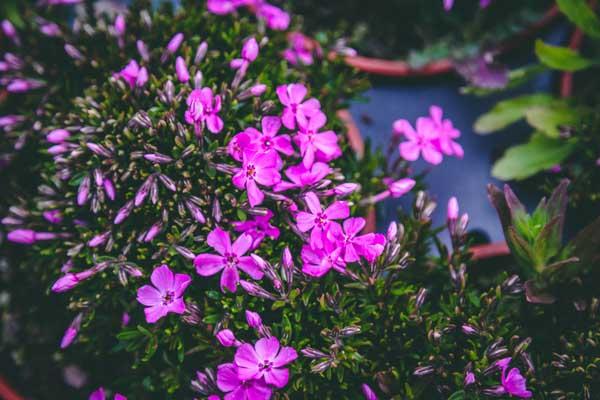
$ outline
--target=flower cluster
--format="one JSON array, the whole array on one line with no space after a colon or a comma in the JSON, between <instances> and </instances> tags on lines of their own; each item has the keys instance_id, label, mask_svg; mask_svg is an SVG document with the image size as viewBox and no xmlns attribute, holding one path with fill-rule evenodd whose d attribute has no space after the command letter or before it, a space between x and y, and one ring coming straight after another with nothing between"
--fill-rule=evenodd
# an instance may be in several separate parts
<instances>
[{"instance_id":1,"label":"flower cluster","mask_svg":"<svg viewBox=\"0 0 600 400\"><path fill-rule=\"evenodd\" d=\"M400 154L405 160L414 161L421 157L430 164L437 165L441 163L444 155L461 158L465 155L462 146L454 140L460 137L460 131L455 128L450 120L443 118L443 110L437 106L431 106L430 111L430 116L417 118L416 129L406 120L400 119L394 122L393 128L396 135L403 136L406 140L399 145Z\"/></svg>"},{"instance_id":2,"label":"flower cluster","mask_svg":"<svg viewBox=\"0 0 600 400\"><path fill-rule=\"evenodd\" d=\"M208 0L207 6L209 11L218 15L225 15L235 12L237 8L245 6L254 13L259 20L263 20L270 29L277 30L286 30L290 24L290 15L280 8L268 3L264 0Z\"/></svg>"}]
</instances>

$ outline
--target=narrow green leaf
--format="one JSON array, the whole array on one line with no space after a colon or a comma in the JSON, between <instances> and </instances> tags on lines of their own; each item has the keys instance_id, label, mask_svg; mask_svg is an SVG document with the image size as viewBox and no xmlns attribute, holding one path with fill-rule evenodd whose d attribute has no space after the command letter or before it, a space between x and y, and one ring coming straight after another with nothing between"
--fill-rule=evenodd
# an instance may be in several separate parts
<instances>
[{"instance_id":1,"label":"narrow green leaf","mask_svg":"<svg viewBox=\"0 0 600 400\"><path fill-rule=\"evenodd\" d=\"M552 107L540 106L530 108L526 111L525 116L528 123L538 131L551 138L560 138L561 127L568 127L579 123L581 110L576 110L566 106Z\"/></svg>"},{"instance_id":2,"label":"narrow green leaf","mask_svg":"<svg viewBox=\"0 0 600 400\"><path fill-rule=\"evenodd\" d=\"M578 52L566 47L556 46L547 44L538 39L535 45L535 51L537 56L543 64L551 68L563 71L573 72L588 68L594 64L594 62L581 56Z\"/></svg>"},{"instance_id":3,"label":"narrow green leaf","mask_svg":"<svg viewBox=\"0 0 600 400\"><path fill-rule=\"evenodd\" d=\"M537 173L548 169L555 165L559 164L569 156L573 151L575 147L575 140L568 141L549 138L543 134L537 133L532 136L530 142L520 145L515 146L507 150L503 157L496 162L492 170L492 175L498 179L507 180L521 180L529 177Z\"/></svg>"},{"instance_id":4,"label":"narrow green leaf","mask_svg":"<svg viewBox=\"0 0 600 400\"><path fill-rule=\"evenodd\" d=\"M600 38L600 20L592 8L588 4L588 0L557 0L557 3L560 9L567 17L570 20L583 30L588 35L596 38Z\"/></svg>"}]
</instances>

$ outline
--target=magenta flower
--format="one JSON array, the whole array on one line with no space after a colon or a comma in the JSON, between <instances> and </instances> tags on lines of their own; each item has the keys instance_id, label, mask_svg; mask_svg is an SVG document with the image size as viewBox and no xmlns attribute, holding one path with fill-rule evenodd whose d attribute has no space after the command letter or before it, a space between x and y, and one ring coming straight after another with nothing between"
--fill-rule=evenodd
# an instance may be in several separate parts
<instances>
[{"instance_id":1,"label":"magenta flower","mask_svg":"<svg viewBox=\"0 0 600 400\"><path fill-rule=\"evenodd\" d=\"M464 379L464 386L468 386L473 384L476 382L476 378L474 374L474 373L469 371L469 372L466 373Z\"/></svg>"},{"instance_id":2,"label":"magenta flower","mask_svg":"<svg viewBox=\"0 0 600 400\"><path fill-rule=\"evenodd\" d=\"M121 78L128 84L131 89L138 87L143 87L147 83L148 79L148 73L145 67L140 67L136 60L130 60L126 67L121 70L116 76Z\"/></svg>"},{"instance_id":3,"label":"magenta flower","mask_svg":"<svg viewBox=\"0 0 600 400\"><path fill-rule=\"evenodd\" d=\"M254 128L250 127L241 132L237 133L229 142L227 151L230 156L237 161L242 162L243 160L243 156L246 151L254 152L254 150L249 148L254 138L259 136L261 134Z\"/></svg>"},{"instance_id":4,"label":"magenta flower","mask_svg":"<svg viewBox=\"0 0 600 400\"><path fill-rule=\"evenodd\" d=\"M234 12L239 5L243 2L239 0L208 0L207 4L207 8L209 12L219 15L225 15Z\"/></svg>"},{"instance_id":5,"label":"magenta flower","mask_svg":"<svg viewBox=\"0 0 600 400\"><path fill-rule=\"evenodd\" d=\"M273 391L267 386L263 379L257 380L243 380L238 377L238 367L232 363L218 365L217 378L217 386L221 391L226 393L224 399L227 400L270 400Z\"/></svg>"},{"instance_id":6,"label":"magenta flower","mask_svg":"<svg viewBox=\"0 0 600 400\"><path fill-rule=\"evenodd\" d=\"M314 43L306 36L299 32L294 32L289 35L290 48L283 51L283 58L293 65L301 64L304 65L312 65L314 61L313 54Z\"/></svg>"},{"instance_id":7,"label":"magenta flower","mask_svg":"<svg viewBox=\"0 0 600 400\"><path fill-rule=\"evenodd\" d=\"M282 388L287 385L289 378L289 370L283 367L292 362L297 358L297 351L291 347L280 347L279 340L275 337L259 339L253 347L251 344L244 344L237 349L234 362L238 369L238 375L239 379L246 380L253 379L255 380L263 378L267 384L272 385L278 388Z\"/></svg>"},{"instance_id":8,"label":"magenta flower","mask_svg":"<svg viewBox=\"0 0 600 400\"><path fill-rule=\"evenodd\" d=\"M303 158L303 164L308 168L313 164L315 160L324 162L328 162L340 156L341 150L338 144L338 139L336 134L332 131L318 132L326 124L326 117L324 113L318 111L308 118L303 115L299 115L298 120L299 132L294 138L295 143L300 147L300 151Z\"/></svg>"},{"instance_id":9,"label":"magenta flower","mask_svg":"<svg viewBox=\"0 0 600 400\"><path fill-rule=\"evenodd\" d=\"M296 221L298 228L301 232L311 231L311 236L310 243L313 248L323 248L323 235L329 228L332 220L343 219L347 218L350 214L350 210L346 201L334 201L327 209L323 210L318 198L314 192L308 192L304 198L307 206L310 212L301 211L296 216Z\"/></svg>"},{"instance_id":10,"label":"magenta flower","mask_svg":"<svg viewBox=\"0 0 600 400\"><path fill-rule=\"evenodd\" d=\"M328 175L332 173L332 169L325 163L320 162L316 162L309 168L305 167L303 163L301 163L295 166L292 166L285 170L285 174L291 182L282 181L275 186L274 191L279 192L295 188L304 188L319 183Z\"/></svg>"},{"instance_id":11,"label":"magenta flower","mask_svg":"<svg viewBox=\"0 0 600 400\"><path fill-rule=\"evenodd\" d=\"M251 136L251 145L249 148L250 151L259 152L263 152L276 151L290 157L294 152L289 135L277 135L281 127L281 121L279 117L273 116L267 116L262 118L261 125L262 130L260 133L258 130L252 129L246 130Z\"/></svg>"},{"instance_id":12,"label":"magenta flower","mask_svg":"<svg viewBox=\"0 0 600 400\"><path fill-rule=\"evenodd\" d=\"M267 3L262 3L259 7L256 13L257 17L263 19L269 28L275 30L285 30L289 27L290 21L290 15L286 12L280 8Z\"/></svg>"},{"instance_id":13,"label":"magenta flower","mask_svg":"<svg viewBox=\"0 0 600 400\"><path fill-rule=\"evenodd\" d=\"M443 154L450 156L455 156L462 159L464 155L464 151L461 145L453 140L460 137L460 132L453 125L451 121L447 119L443 119L443 110L437 106L430 106L430 118L433 123L433 128L436 132L437 137L434 141L434 143Z\"/></svg>"},{"instance_id":14,"label":"magenta flower","mask_svg":"<svg viewBox=\"0 0 600 400\"><path fill-rule=\"evenodd\" d=\"M186 306L182 296L184 291L191 282L190 276L186 274L174 274L166 264L159 267L155 268L151 275L151 281L154 286L145 285L138 289L137 296L137 301L146 306L144 310L147 323L154 323L169 313L183 314L186 308Z\"/></svg>"},{"instance_id":15,"label":"magenta flower","mask_svg":"<svg viewBox=\"0 0 600 400\"><path fill-rule=\"evenodd\" d=\"M301 252L301 256L303 263L302 272L310 276L318 278L323 276L328 273L332 268L340 272L344 272L346 265L341 256L342 249L338 248L336 243L329 240L325 240L321 249L308 245L304 245Z\"/></svg>"},{"instance_id":16,"label":"magenta flower","mask_svg":"<svg viewBox=\"0 0 600 400\"><path fill-rule=\"evenodd\" d=\"M105 392L103 387L100 387L95 391L90 394L89 399L90 400L106 400L106 397ZM115 393L113 400L127 400L127 398L119 393Z\"/></svg>"},{"instance_id":17,"label":"magenta flower","mask_svg":"<svg viewBox=\"0 0 600 400\"><path fill-rule=\"evenodd\" d=\"M343 227L337 223L332 223L328 232L328 236L335 241L341 250L340 256L346 262L358 262L361 255L370 262L374 261L379 255L383 252L386 240L384 236L380 234L370 233L364 235L358 236L366 224L365 218L349 218L343 222Z\"/></svg>"},{"instance_id":18,"label":"magenta flower","mask_svg":"<svg viewBox=\"0 0 600 400\"><path fill-rule=\"evenodd\" d=\"M252 216L252 218L245 221L237 221L232 223L235 231L249 234L253 239L253 241L250 249L253 250L257 248L265 237L269 237L274 240L278 238L280 234L280 230L275 226L270 223L270 221L274 214L271 210L267 210L267 214L263 216L260 215Z\"/></svg>"},{"instance_id":19,"label":"magenta flower","mask_svg":"<svg viewBox=\"0 0 600 400\"><path fill-rule=\"evenodd\" d=\"M432 121L427 118L422 117L417 119L417 129L415 130L407 120L398 120L394 122L394 131L399 134L403 134L408 140L400 144L399 148L401 156L408 161L416 161L421 155L429 164L437 165L441 163L443 158L442 154L438 149L434 142L438 139L437 133L434 128Z\"/></svg>"},{"instance_id":20,"label":"magenta flower","mask_svg":"<svg viewBox=\"0 0 600 400\"><path fill-rule=\"evenodd\" d=\"M496 362L496 364L501 370L501 383L505 393L520 398L532 398L532 392L526 389L526 379L521 374L518 368L513 368L506 374L511 357L507 357Z\"/></svg>"},{"instance_id":21,"label":"magenta flower","mask_svg":"<svg viewBox=\"0 0 600 400\"><path fill-rule=\"evenodd\" d=\"M291 84L287 85L281 85L276 90L277 95L284 108L281 118L284 126L290 129L295 129L297 118L302 115L308 118L320 110L320 104L318 100L313 98L303 101L307 93L307 90L305 86L301 84Z\"/></svg>"},{"instance_id":22,"label":"magenta flower","mask_svg":"<svg viewBox=\"0 0 600 400\"><path fill-rule=\"evenodd\" d=\"M227 289L231 292L235 292L239 281L239 275L238 268L254 279L261 280L264 274L252 257L243 255L249 250L253 240L251 236L245 233L239 236L232 246L229 233L217 227L207 235L207 244L219 253L217 254L198 254L194 260L197 273L202 276L211 276L223 270L220 281L220 285L223 292Z\"/></svg>"},{"instance_id":23,"label":"magenta flower","mask_svg":"<svg viewBox=\"0 0 600 400\"><path fill-rule=\"evenodd\" d=\"M262 203L264 199L264 194L259 188L257 184L269 187L274 185L280 182L281 178L280 174L278 170L280 162L279 156L274 152L260 153L250 154L246 151L243 155L243 163L242 168L238 168L232 179L233 184L238 188L247 190L249 203L253 207Z\"/></svg>"},{"instance_id":24,"label":"magenta flower","mask_svg":"<svg viewBox=\"0 0 600 400\"><path fill-rule=\"evenodd\" d=\"M201 89L196 89L191 92L187 99L188 110L185 113L185 118L188 123L195 126L196 132L200 133L205 123L210 132L215 134L220 132L223 128L224 124L223 121L218 114L221 109L221 99L220 95L213 95L213 92L211 88L206 87Z\"/></svg>"}]
</instances>

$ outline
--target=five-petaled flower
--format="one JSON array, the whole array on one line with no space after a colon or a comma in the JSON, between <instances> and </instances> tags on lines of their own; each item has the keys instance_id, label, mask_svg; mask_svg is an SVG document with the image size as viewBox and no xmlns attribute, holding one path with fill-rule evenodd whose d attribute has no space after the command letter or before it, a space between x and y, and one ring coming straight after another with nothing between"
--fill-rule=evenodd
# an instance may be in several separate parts
<instances>
[{"instance_id":1,"label":"five-petaled flower","mask_svg":"<svg viewBox=\"0 0 600 400\"><path fill-rule=\"evenodd\" d=\"M338 139L336 133L330 130L323 132L318 132L326 124L326 115L318 110L309 117L303 113L297 114L297 121L299 130L293 141L299 146L305 167L310 168L315 161L329 162L341 155L341 150L338 144Z\"/></svg>"},{"instance_id":2,"label":"five-petaled flower","mask_svg":"<svg viewBox=\"0 0 600 400\"><path fill-rule=\"evenodd\" d=\"M262 203L264 199L264 193L259 189L258 184L269 187L274 185L280 182L281 176L278 170L280 167L280 159L276 152L256 153L244 152L243 157L243 164L241 168L238 168L232 179L233 184L238 188L247 190L249 203L253 207Z\"/></svg>"},{"instance_id":3,"label":"five-petaled flower","mask_svg":"<svg viewBox=\"0 0 600 400\"><path fill-rule=\"evenodd\" d=\"M314 98L311 98L305 101L304 99L307 94L307 88L301 84L290 84L277 87L276 92L279 99L284 108L281 118L284 126L289 129L295 129L298 116L305 116L309 117L320 110L320 104L318 100Z\"/></svg>"},{"instance_id":4,"label":"five-petaled flower","mask_svg":"<svg viewBox=\"0 0 600 400\"><path fill-rule=\"evenodd\" d=\"M220 390L226 393L224 399L227 400L270 400L272 393L272 389L265 383L264 379L254 380L255 379L245 380L238 378L238 367L232 363L218 365L217 378L217 385Z\"/></svg>"},{"instance_id":5,"label":"five-petaled flower","mask_svg":"<svg viewBox=\"0 0 600 400\"><path fill-rule=\"evenodd\" d=\"M227 289L231 292L235 292L240 279L238 269L243 271L254 279L261 280L264 274L251 256L244 256L249 250L253 242L253 237L246 233L239 236L232 245L229 233L218 227L207 235L207 244L219 253L217 254L198 254L194 260L197 273L202 276L212 276L222 270L220 285L223 292Z\"/></svg>"},{"instance_id":6,"label":"five-petaled flower","mask_svg":"<svg viewBox=\"0 0 600 400\"><path fill-rule=\"evenodd\" d=\"M154 323L169 313L183 314L186 308L183 298L183 293L187 287L192 282L190 276L186 274L174 274L167 265L162 265L154 270L151 275L151 281L153 285L145 285L138 289L137 296L137 301L146 306L144 310L147 323Z\"/></svg>"},{"instance_id":7,"label":"five-petaled flower","mask_svg":"<svg viewBox=\"0 0 600 400\"><path fill-rule=\"evenodd\" d=\"M194 89L189 95L187 99L188 110L185 113L185 119L188 124L194 125L196 133L200 134L205 123L209 131L215 134L220 132L223 128L224 124L219 114L221 107L221 95L214 95L211 88L206 87L201 89Z\"/></svg>"},{"instance_id":8,"label":"five-petaled flower","mask_svg":"<svg viewBox=\"0 0 600 400\"><path fill-rule=\"evenodd\" d=\"M296 216L296 220L298 228L301 232L311 231L310 245L314 248L323 248L323 235L328 230L332 220L343 219L347 218L350 214L350 210L346 201L336 201L324 210L323 209L317 196L314 192L308 192L304 198L307 206L310 212L300 211Z\"/></svg>"},{"instance_id":9,"label":"five-petaled flower","mask_svg":"<svg viewBox=\"0 0 600 400\"><path fill-rule=\"evenodd\" d=\"M267 384L272 385L278 388L282 388L288 383L289 377L289 370L285 366L294 361L297 357L297 351L291 347L281 347L278 338L273 337L259 339L254 346L248 343L244 344L237 349L235 356L235 364L238 369L238 378L246 381L251 379L255 380L263 378Z\"/></svg>"}]
</instances>

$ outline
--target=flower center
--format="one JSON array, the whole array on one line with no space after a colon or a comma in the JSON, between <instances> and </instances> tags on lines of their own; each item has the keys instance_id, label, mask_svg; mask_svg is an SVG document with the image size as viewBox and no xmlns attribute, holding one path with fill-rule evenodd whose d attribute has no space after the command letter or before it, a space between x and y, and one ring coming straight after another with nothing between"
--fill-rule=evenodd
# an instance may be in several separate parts
<instances>
[{"instance_id":1,"label":"flower center","mask_svg":"<svg viewBox=\"0 0 600 400\"><path fill-rule=\"evenodd\" d=\"M173 302L174 298L174 292L172 291L167 291L163 297L163 305L168 305Z\"/></svg>"},{"instance_id":2,"label":"flower center","mask_svg":"<svg viewBox=\"0 0 600 400\"><path fill-rule=\"evenodd\" d=\"M272 145L270 138L264 138L263 141L263 147L266 149L270 149Z\"/></svg>"},{"instance_id":3,"label":"flower center","mask_svg":"<svg viewBox=\"0 0 600 400\"><path fill-rule=\"evenodd\" d=\"M232 267L236 267L238 263L238 259L236 255L232 253L226 253L224 257L225 257L227 265L227 266Z\"/></svg>"},{"instance_id":4,"label":"flower center","mask_svg":"<svg viewBox=\"0 0 600 400\"><path fill-rule=\"evenodd\" d=\"M328 222L327 216L325 213L321 212L322 213L318 213L315 217L315 224L320 227L322 228L326 226Z\"/></svg>"},{"instance_id":5,"label":"flower center","mask_svg":"<svg viewBox=\"0 0 600 400\"><path fill-rule=\"evenodd\" d=\"M271 361L267 360L262 361L264 362L259 362L258 366L260 371L268 371L271 369L272 365Z\"/></svg>"},{"instance_id":6,"label":"flower center","mask_svg":"<svg viewBox=\"0 0 600 400\"><path fill-rule=\"evenodd\" d=\"M253 164L249 164L246 169L246 172L247 178L252 179L254 179L256 173L256 169L254 165Z\"/></svg>"}]
</instances>

